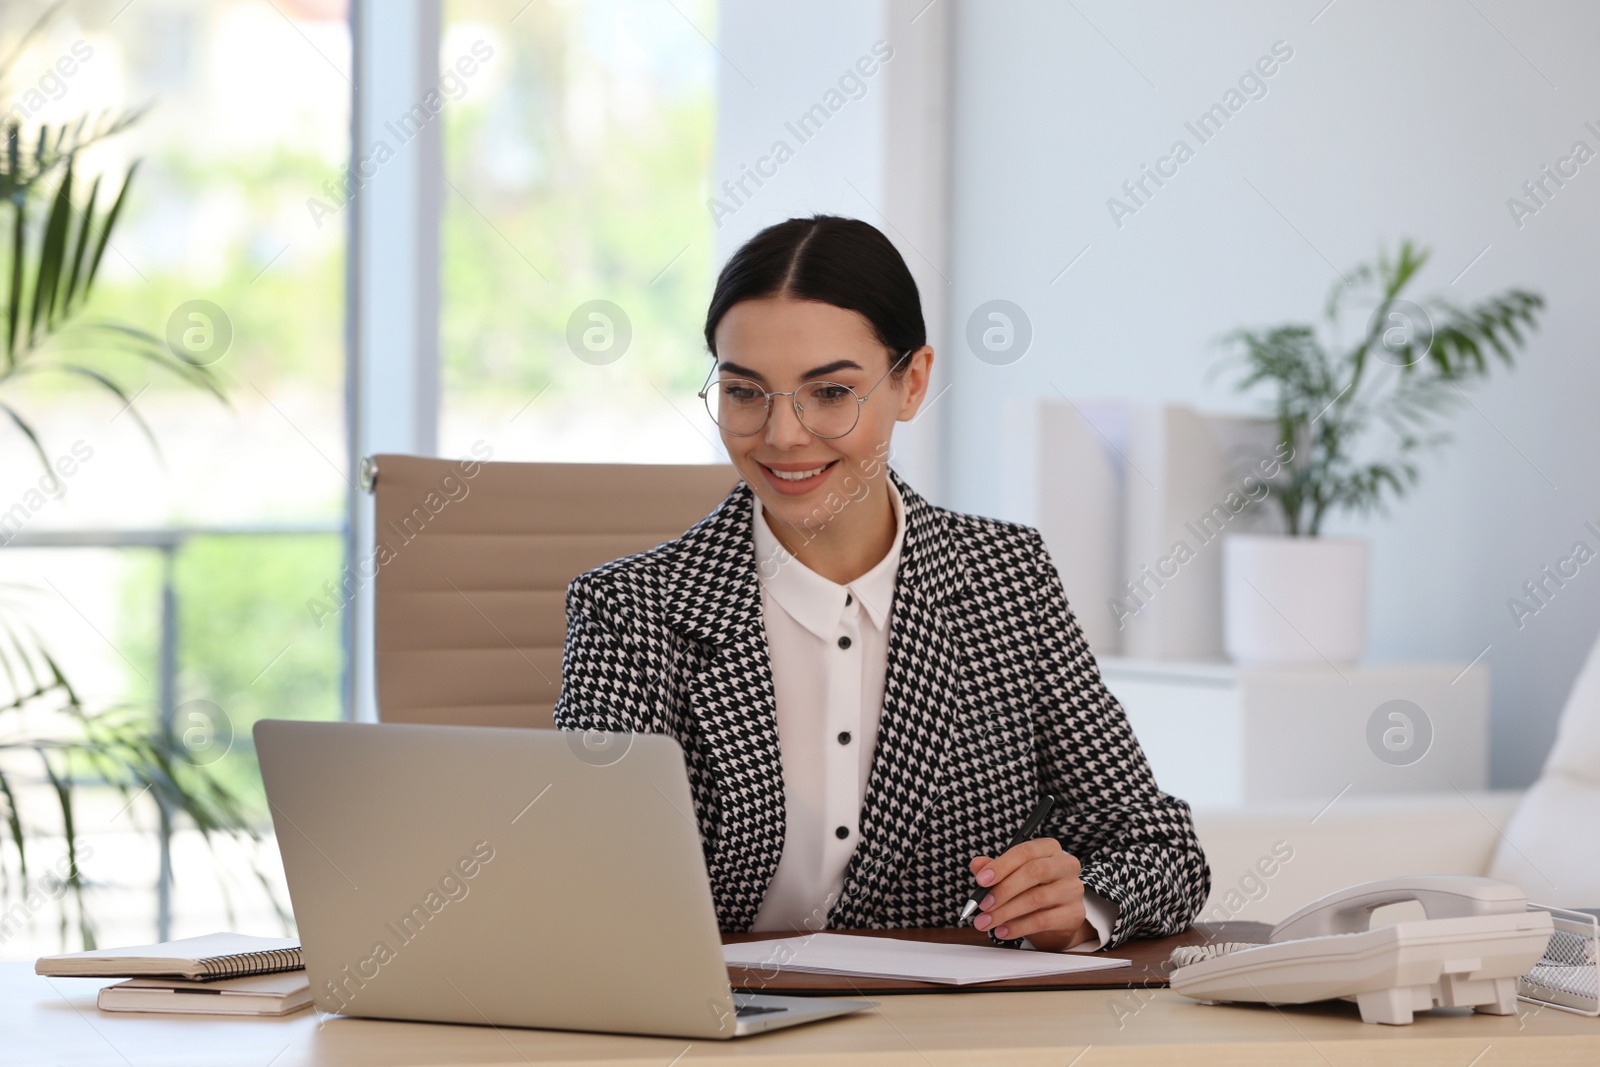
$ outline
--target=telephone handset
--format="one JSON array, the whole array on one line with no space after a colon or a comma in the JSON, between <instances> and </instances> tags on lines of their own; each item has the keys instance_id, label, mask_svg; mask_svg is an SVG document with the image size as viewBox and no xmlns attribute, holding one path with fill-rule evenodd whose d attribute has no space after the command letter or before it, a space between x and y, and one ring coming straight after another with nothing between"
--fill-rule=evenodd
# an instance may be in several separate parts
<instances>
[{"instance_id":1,"label":"telephone handset","mask_svg":"<svg viewBox=\"0 0 1600 1067\"><path fill-rule=\"evenodd\" d=\"M1184 995L1207 1002L1231 1001L1294 1004L1337 998L1355 1001L1365 1023L1409 1024L1414 1012L1435 1007L1473 1007L1477 1012L1504 1015L1514 1012L1518 979L1538 962L1554 929L1549 912L1528 910L1526 894L1516 885L1476 876L1426 875L1359 884L1316 900L1279 923L1264 945L1231 944L1180 948L1173 955L1172 989ZM1382 906L1409 901L1420 902L1427 918L1369 928L1373 912Z\"/></svg>"},{"instance_id":2,"label":"telephone handset","mask_svg":"<svg viewBox=\"0 0 1600 1067\"><path fill-rule=\"evenodd\" d=\"M1421 904L1428 919L1526 913L1528 901L1520 886L1477 876L1434 875L1391 879L1356 885L1315 900L1276 925L1268 940L1273 943L1318 936L1363 932L1369 929L1372 913L1382 906L1413 901Z\"/></svg>"}]
</instances>

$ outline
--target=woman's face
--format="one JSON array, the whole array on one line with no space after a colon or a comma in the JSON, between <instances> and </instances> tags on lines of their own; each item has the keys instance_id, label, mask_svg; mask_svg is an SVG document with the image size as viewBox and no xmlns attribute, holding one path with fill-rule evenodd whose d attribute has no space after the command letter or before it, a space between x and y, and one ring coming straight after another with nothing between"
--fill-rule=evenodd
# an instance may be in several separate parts
<instances>
[{"instance_id":1,"label":"woman's face","mask_svg":"<svg viewBox=\"0 0 1600 1067\"><path fill-rule=\"evenodd\" d=\"M739 302L726 312L715 330L719 363L712 380L734 377L750 378L767 391L792 391L811 381L829 381L850 387L859 396L871 396L859 407L859 421L846 436L829 439L816 436L801 425L789 396L773 397L766 426L750 437L720 431L729 458L772 515L798 528L809 520L814 527L840 511L839 500L861 500L879 490L886 470L893 423L913 418L927 393L933 350L925 345L907 358L904 375L885 377L892 361L903 353L888 353L861 314L821 302L772 297Z\"/></svg>"}]
</instances>

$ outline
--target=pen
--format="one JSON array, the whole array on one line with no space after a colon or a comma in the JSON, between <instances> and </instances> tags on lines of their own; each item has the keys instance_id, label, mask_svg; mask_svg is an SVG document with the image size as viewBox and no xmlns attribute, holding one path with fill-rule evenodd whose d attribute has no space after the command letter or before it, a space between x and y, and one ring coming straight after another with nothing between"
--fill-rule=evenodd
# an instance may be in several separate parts
<instances>
[{"instance_id":1,"label":"pen","mask_svg":"<svg viewBox=\"0 0 1600 1067\"><path fill-rule=\"evenodd\" d=\"M1053 795L1045 793L1030 816L1016 832L1007 846L1007 850L1033 838L1052 809L1055 802ZM959 921L964 922L974 911L978 910L980 901L986 896L991 887L980 885L976 893L968 900L961 913Z\"/></svg>"}]
</instances>

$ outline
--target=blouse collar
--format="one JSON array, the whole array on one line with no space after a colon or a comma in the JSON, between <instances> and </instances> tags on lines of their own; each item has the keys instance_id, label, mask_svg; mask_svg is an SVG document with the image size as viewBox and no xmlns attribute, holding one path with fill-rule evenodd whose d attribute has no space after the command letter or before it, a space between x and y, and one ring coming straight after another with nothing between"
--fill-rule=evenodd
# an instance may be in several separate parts
<instances>
[{"instance_id":1,"label":"blouse collar","mask_svg":"<svg viewBox=\"0 0 1600 1067\"><path fill-rule=\"evenodd\" d=\"M752 526L759 579L778 604L806 629L826 641L834 638L848 598L860 601L874 628L883 629L892 604L905 534L904 502L893 480L886 478L896 528L894 540L887 554L861 577L841 585L813 571L783 547L768 523L759 499L752 501Z\"/></svg>"}]
</instances>

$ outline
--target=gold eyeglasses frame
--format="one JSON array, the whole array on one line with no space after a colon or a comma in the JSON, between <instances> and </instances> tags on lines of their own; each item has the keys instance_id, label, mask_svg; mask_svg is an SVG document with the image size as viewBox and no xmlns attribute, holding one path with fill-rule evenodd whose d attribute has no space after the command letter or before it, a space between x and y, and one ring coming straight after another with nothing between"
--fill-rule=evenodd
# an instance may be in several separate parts
<instances>
[{"instance_id":1,"label":"gold eyeglasses frame","mask_svg":"<svg viewBox=\"0 0 1600 1067\"><path fill-rule=\"evenodd\" d=\"M797 421L812 435L828 441L845 437L859 425L861 407L884 381L910 356L919 349L913 347L896 358L882 377L864 394L859 394L852 388L842 383L823 380L803 383L796 391L768 391L761 388L760 383L748 378L737 376L718 381L747 381L763 394L765 407L761 421L754 430L743 433L727 428L718 420L711 396L712 379L718 369L715 364L698 394L713 421L722 431L734 436L753 436L763 431L771 416L773 396L788 396L794 409ZM856 401L855 416L849 428L840 433L830 435L818 433L807 424L798 396L802 390L829 386L844 389Z\"/></svg>"}]
</instances>

